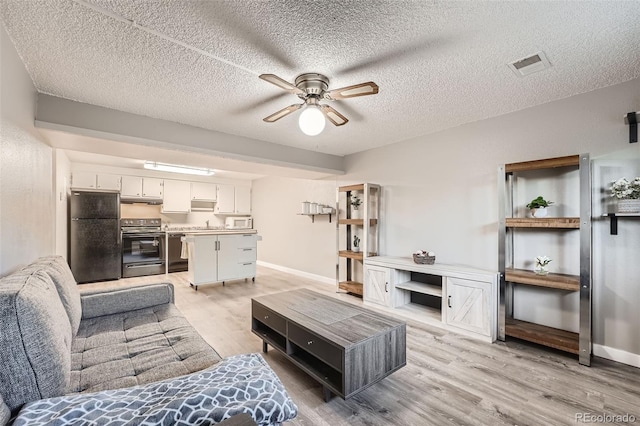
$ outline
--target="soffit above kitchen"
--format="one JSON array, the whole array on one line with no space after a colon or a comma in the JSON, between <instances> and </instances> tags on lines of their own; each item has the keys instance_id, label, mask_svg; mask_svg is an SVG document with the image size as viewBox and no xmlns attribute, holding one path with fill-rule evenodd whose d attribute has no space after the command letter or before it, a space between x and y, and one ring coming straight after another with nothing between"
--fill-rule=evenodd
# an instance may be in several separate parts
<instances>
[{"instance_id":1,"label":"soffit above kitchen","mask_svg":"<svg viewBox=\"0 0 640 426\"><path fill-rule=\"evenodd\" d=\"M640 24L637 1L518 1L514 2L420 1L198 1L60 0L2 0L1 18L39 92L84 103L285 146L341 156L389 144L601 88L640 77ZM310 72L327 75L332 89L373 80L380 87L378 95L334 101L329 104L350 119L344 127L328 124L321 135L310 137L299 132L296 113L269 124L261 119L300 99L257 77L270 72L292 83L298 75ZM507 64L538 52L543 52L551 67L519 78Z\"/></svg>"}]
</instances>

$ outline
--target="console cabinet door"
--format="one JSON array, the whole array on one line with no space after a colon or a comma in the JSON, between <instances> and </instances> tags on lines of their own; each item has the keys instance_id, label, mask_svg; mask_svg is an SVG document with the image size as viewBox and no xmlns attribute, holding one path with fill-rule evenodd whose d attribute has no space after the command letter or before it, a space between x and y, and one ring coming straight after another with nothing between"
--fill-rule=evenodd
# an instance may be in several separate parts
<instances>
[{"instance_id":1,"label":"console cabinet door","mask_svg":"<svg viewBox=\"0 0 640 426\"><path fill-rule=\"evenodd\" d=\"M448 325L474 332L487 336L491 336L491 328L490 330L491 316L489 309L490 305L491 283L458 278L446 277L446 299L442 302L446 303L446 322Z\"/></svg>"},{"instance_id":2,"label":"console cabinet door","mask_svg":"<svg viewBox=\"0 0 640 426\"><path fill-rule=\"evenodd\" d=\"M364 271L364 287L363 298L365 302L373 303L385 306L391 306L391 269L387 268L371 266L365 266Z\"/></svg>"}]
</instances>

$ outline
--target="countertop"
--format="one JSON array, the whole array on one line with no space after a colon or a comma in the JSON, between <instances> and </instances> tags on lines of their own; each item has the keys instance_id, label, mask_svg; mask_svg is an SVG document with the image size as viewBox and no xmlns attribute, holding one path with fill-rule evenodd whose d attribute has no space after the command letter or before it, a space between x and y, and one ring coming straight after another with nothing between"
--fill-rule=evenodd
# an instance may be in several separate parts
<instances>
[{"instance_id":1,"label":"countertop","mask_svg":"<svg viewBox=\"0 0 640 426\"><path fill-rule=\"evenodd\" d=\"M176 230L167 230L167 233L176 233L185 234L186 236L193 235L195 236L200 235L213 235L226 234L224 235L233 234L256 234L258 230L254 229L198 229L196 230L184 230L180 231Z\"/></svg>"}]
</instances>

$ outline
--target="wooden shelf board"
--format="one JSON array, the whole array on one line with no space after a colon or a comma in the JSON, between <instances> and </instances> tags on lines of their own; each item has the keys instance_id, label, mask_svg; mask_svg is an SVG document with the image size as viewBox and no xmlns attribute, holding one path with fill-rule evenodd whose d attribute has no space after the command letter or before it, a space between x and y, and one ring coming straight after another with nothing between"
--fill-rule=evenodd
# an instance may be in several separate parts
<instances>
[{"instance_id":1,"label":"wooden shelf board","mask_svg":"<svg viewBox=\"0 0 640 426\"><path fill-rule=\"evenodd\" d=\"M505 277L506 281L522 284L558 289L572 291L578 291L580 288L580 277L575 275L571 275L550 273L544 276L536 274L535 272L526 270L509 268L505 270Z\"/></svg>"},{"instance_id":2,"label":"wooden shelf board","mask_svg":"<svg viewBox=\"0 0 640 426\"><path fill-rule=\"evenodd\" d=\"M340 224L351 225L356 225L363 226L364 224L364 219L339 219L338 223ZM371 219L370 220L370 225L372 226L377 224L378 223L378 219L373 218Z\"/></svg>"},{"instance_id":3,"label":"wooden shelf board","mask_svg":"<svg viewBox=\"0 0 640 426\"><path fill-rule=\"evenodd\" d=\"M339 252L339 256L341 257L355 259L359 260L363 260L364 256L363 257L363 252L355 252L348 250L340 250Z\"/></svg>"},{"instance_id":4,"label":"wooden shelf board","mask_svg":"<svg viewBox=\"0 0 640 426\"><path fill-rule=\"evenodd\" d=\"M553 217L551 218L506 218L506 227L511 228L542 228L565 229L580 229L580 218L576 217L567 217L559 218Z\"/></svg>"},{"instance_id":5,"label":"wooden shelf board","mask_svg":"<svg viewBox=\"0 0 640 426\"><path fill-rule=\"evenodd\" d=\"M364 189L364 184L356 184L354 185L342 186L338 188L339 192L359 191L363 191Z\"/></svg>"},{"instance_id":6,"label":"wooden shelf board","mask_svg":"<svg viewBox=\"0 0 640 426\"><path fill-rule=\"evenodd\" d=\"M515 163L505 164L505 172L509 173L514 172L523 171L538 170L572 166L579 166L580 156L578 155L574 155L570 156L560 157L538 160Z\"/></svg>"},{"instance_id":7,"label":"wooden shelf board","mask_svg":"<svg viewBox=\"0 0 640 426\"><path fill-rule=\"evenodd\" d=\"M424 317L427 317L432 320L439 324L442 324L442 312L440 309L419 304L415 303L409 303L396 308L394 309L398 311L403 311L407 313L417 320L420 321L424 320Z\"/></svg>"},{"instance_id":8,"label":"wooden shelf board","mask_svg":"<svg viewBox=\"0 0 640 426\"><path fill-rule=\"evenodd\" d=\"M425 294L433 296L442 297L442 286L413 281L410 281L399 284L396 284L395 287L401 289L423 294Z\"/></svg>"},{"instance_id":9,"label":"wooden shelf board","mask_svg":"<svg viewBox=\"0 0 640 426\"><path fill-rule=\"evenodd\" d=\"M356 295L362 296L363 294L363 284L359 282L353 281L341 281L343 282L339 282L339 288L348 292L349 293L358 294Z\"/></svg>"},{"instance_id":10,"label":"wooden shelf board","mask_svg":"<svg viewBox=\"0 0 640 426\"><path fill-rule=\"evenodd\" d=\"M508 336L517 338L539 344L556 349L575 354L579 354L579 335L575 333L511 318L507 318L506 322L505 333Z\"/></svg>"}]
</instances>

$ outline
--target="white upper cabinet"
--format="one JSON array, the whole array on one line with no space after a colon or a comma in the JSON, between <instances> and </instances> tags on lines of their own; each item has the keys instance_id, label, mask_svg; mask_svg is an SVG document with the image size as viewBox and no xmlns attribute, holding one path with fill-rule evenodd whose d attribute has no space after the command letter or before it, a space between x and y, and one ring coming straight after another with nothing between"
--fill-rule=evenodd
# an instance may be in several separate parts
<instances>
[{"instance_id":1,"label":"white upper cabinet","mask_svg":"<svg viewBox=\"0 0 640 426\"><path fill-rule=\"evenodd\" d=\"M121 183L121 197L142 197L142 182L143 178L135 176L122 176Z\"/></svg>"},{"instance_id":2,"label":"white upper cabinet","mask_svg":"<svg viewBox=\"0 0 640 426\"><path fill-rule=\"evenodd\" d=\"M122 176L121 187L121 198L137 198L141 197L148 198L161 199L163 192L163 179L133 176Z\"/></svg>"},{"instance_id":3,"label":"white upper cabinet","mask_svg":"<svg viewBox=\"0 0 640 426\"><path fill-rule=\"evenodd\" d=\"M243 186L235 186L235 214L251 214L251 188Z\"/></svg>"},{"instance_id":4,"label":"white upper cabinet","mask_svg":"<svg viewBox=\"0 0 640 426\"><path fill-rule=\"evenodd\" d=\"M78 189L96 189L96 181L97 183L96 173L76 171L72 172L71 188Z\"/></svg>"},{"instance_id":5,"label":"white upper cabinet","mask_svg":"<svg viewBox=\"0 0 640 426\"><path fill-rule=\"evenodd\" d=\"M215 213L220 214L245 214L249 215L251 212L251 188L247 186L218 185L217 198Z\"/></svg>"},{"instance_id":6,"label":"white upper cabinet","mask_svg":"<svg viewBox=\"0 0 640 426\"><path fill-rule=\"evenodd\" d=\"M103 174L98 174L96 179L97 183L97 189L106 190L120 191L121 187L121 175Z\"/></svg>"},{"instance_id":7,"label":"white upper cabinet","mask_svg":"<svg viewBox=\"0 0 640 426\"><path fill-rule=\"evenodd\" d=\"M158 198L163 198L163 180L155 178L143 178L143 183L142 187L143 191L143 197Z\"/></svg>"},{"instance_id":8,"label":"white upper cabinet","mask_svg":"<svg viewBox=\"0 0 640 426\"><path fill-rule=\"evenodd\" d=\"M187 181L169 180L164 180L164 192L162 208L162 212L167 213L189 213L191 205L190 192L191 183Z\"/></svg>"},{"instance_id":9,"label":"white upper cabinet","mask_svg":"<svg viewBox=\"0 0 640 426\"><path fill-rule=\"evenodd\" d=\"M120 191L120 175L106 174L99 174L92 172L77 171L72 173L72 188L77 189L94 189Z\"/></svg>"},{"instance_id":10,"label":"white upper cabinet","mask_svg":"<svg viewBox=\"0 0 640 426\"><path fill-rule=\"evenodd\" d=\"M217 197L217 186L214 184L198 182L191 182L191 199L197 201L207 201L212 202L216 201Z\"/></svg>"},{"instance_id":11,"label":"white upper cabinet","mask_svg":"<svg viewBox=\"0 0 640 426\"><path fill-rule=\"evenodd\" d=\"M235 193L233 185L227 185L221 184L217 186L217 203L215 209L215 213L220 214L231 214L235 213Z\"/></svg>"}]
</instances>

